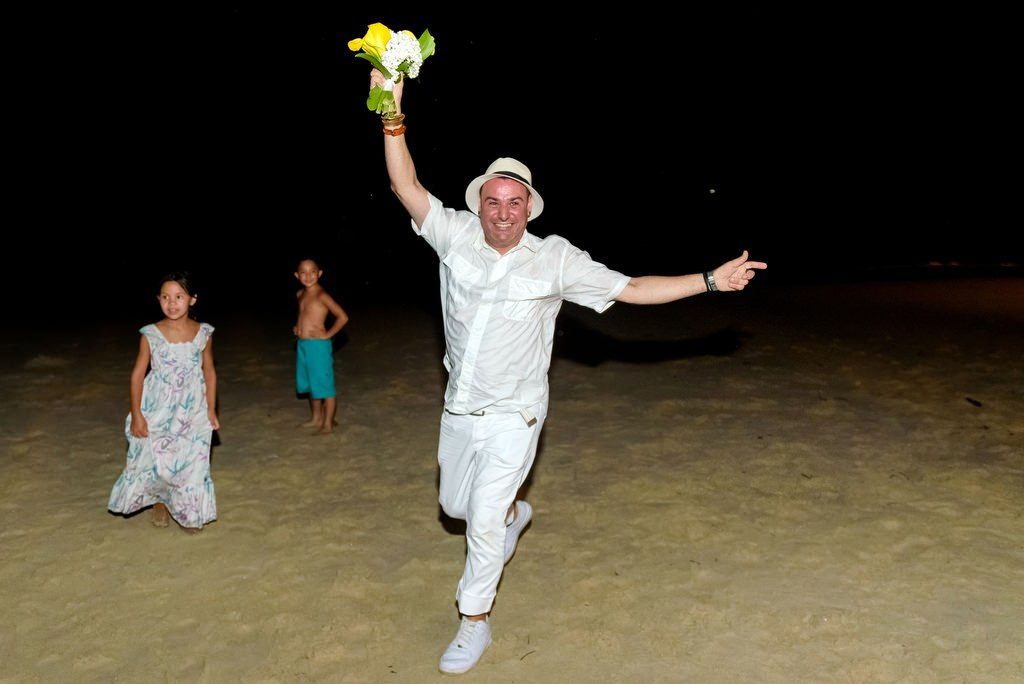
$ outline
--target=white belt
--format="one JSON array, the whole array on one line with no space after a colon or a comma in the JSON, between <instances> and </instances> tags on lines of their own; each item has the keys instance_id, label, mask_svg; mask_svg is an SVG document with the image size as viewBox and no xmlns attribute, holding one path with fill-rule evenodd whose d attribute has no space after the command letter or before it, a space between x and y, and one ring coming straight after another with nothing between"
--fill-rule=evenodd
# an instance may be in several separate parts
<instances>
[{"instance_id":1,"label":"white belt","mask_svg":"<svg viewBox=\"0 0 1024 684\"><path fill-rule=\"evenodd\" d=\"M537 418L529 408L522 408L517 412L522 416L528 427L531 427L537 423ZM445 412L454 415L463 415L477 417L487 415L487 411L483 410L462 414L455 413L445 408ZM493 415L495 411L489 412Z\"/></svg>"}]
</instances>

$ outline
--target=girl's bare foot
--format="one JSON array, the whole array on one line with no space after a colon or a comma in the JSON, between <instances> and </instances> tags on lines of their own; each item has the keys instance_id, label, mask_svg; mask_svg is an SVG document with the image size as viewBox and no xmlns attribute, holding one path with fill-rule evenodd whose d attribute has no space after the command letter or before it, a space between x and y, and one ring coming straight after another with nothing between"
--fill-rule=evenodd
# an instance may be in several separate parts
<instances>
[{"instance_id":1,"label":"girl's bare foot","mask_svg":"<svg viewBox=\"0 0 1024 684\"><path fill-rule=\"evenodd\" d=\"M151 522L154 527L165 528L169 526L169 513L165 505L161 503L156 503L151 509Z\"/></svg>"},{"instance_id":2,"label":"girl's bare foot","mask_svg":"<svg viewBox=\"0 0 1024 684\"><path fill-rule=\"evenodd\" d=\"M185 533L191 535L196 535L202 532L203 527L195 528L190 528L186 527L182 528Z\"/></svg>"},{"instance_id":3,"label":"girl's bare foot","mask_svg":"<svg viewBox=\"0 0 1024 684\"><path fill-rule=\"evenodd\" d=\"M316 427L320 428L321 424L319 420L312 419L308 421L299 425L299 427Z\"/></svg>"}]
</instances>

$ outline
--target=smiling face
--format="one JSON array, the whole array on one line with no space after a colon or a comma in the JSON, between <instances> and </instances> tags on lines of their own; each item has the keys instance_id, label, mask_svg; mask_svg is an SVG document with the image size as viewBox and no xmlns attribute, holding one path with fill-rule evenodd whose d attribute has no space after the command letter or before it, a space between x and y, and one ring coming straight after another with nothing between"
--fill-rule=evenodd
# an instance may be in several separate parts
<instances>
[{"instance_id":1,"label":"smiling face","mask_svg":"<svg viewBox=\"0 0 1024 684\"><path fill-rule=\"evenodd\" d=\"M500 177L489 180L481 187L480 198L480 218L487 244L503 255L517 245L525 231L532 208L532 197L528 189L523 184L508 178Z\"/></svg>"},{"instance_id":2,"label":"smiling face","mask_svg":"<svg viewBox=\"0 0 1024 684\"><path fill-rule=\"evenodd\" d=\"M315 261L307 259L302 261L298 264L298 269L294 275L300 282L307 289L316 284L322 275L322 271Z\"/></svg>"},{"instance_id":3,"label":"smiling face","mask_svg":"<svg viewBox=\"0 0 1024 684\"><path fill-rule=\"evenodd\" d=\"M180 320L188 315L190 307L195 304L196 298L188 293L178 282L172 280L162 283L158 297L159 304L166 318L173 321Z\"/></svg>"}]
</instances>

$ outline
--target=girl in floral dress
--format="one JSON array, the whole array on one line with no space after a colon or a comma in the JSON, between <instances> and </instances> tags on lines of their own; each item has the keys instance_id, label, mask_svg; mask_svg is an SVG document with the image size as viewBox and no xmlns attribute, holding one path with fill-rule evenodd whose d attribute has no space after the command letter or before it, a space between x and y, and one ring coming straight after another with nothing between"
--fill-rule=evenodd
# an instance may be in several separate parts
<instances>
[{"instance_id":1,"label":"girl in floral dress","mask_svg":"<svg viewBox=\"0 0 1024 684\"><path fill-rule=\"evenodd\" d=\"M190 317L190 310L196 301L186 273L172 273L161 281L158 300L165 318L142 328L138 355L130 377L131 411L126 421L125 432L129 442L126 467L114 486L108 504L109 511L127 515L152 505L152 524L158 527L167 527L170 516L187 531L194 533L216 518L216 503L209 462L212 432L220 427L215 408L216 384L211 338L214 328L209 324L197 322Z\"/></svg>"}]
</instances>

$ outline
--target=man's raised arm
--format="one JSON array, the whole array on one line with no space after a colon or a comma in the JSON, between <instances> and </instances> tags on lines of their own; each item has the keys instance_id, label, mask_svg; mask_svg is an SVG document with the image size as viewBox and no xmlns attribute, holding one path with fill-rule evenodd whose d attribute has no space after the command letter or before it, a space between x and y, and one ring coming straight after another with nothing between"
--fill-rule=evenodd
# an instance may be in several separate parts
<instances>
[{"instance_id":1,"label":"man's raised arm","mask_svg":"<svg viewBox=\"0 0 1024 684\"><path fill-rule=\"evenodd\" d=\"M394 84L393 93L396 106L395 123L384 121L384 147L386 164L392 189L417 226L421 227L429 211L428 191L419 183L412 158L406 143L404 118L401 108L402 93L405 85L404 80ZM372 68L371 73L370 87L383 86L384 78L380 71Z\"/></svg>"}]
</instances>

